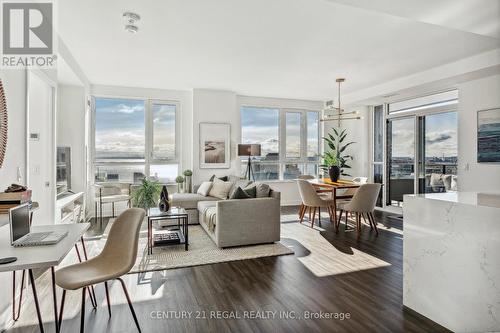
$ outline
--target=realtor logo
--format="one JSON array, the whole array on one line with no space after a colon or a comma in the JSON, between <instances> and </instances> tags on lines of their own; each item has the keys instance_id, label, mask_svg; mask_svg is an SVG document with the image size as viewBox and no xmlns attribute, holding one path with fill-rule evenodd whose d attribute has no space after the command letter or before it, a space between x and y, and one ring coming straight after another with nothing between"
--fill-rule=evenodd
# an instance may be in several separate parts
<instances>
[{"instance_id":1,"label":"realtor logo","mask_svg":"<svg viewBox=\"0 0 500 333\"><path fill-rule=\"evenodd\" d=\"M52 3L3 3L3 54L52 54L53 39L52 24L53 20L52 13Z\"/></svg>"},{"instance_id":2,"label":"realtor logo","mask_svg":"<svg viewBox=\"0 0 500 333\"><path fill-rule=\"evenodd\" d=\"M44 67L48 67L52 66L55 59L53 47L54 38L53 29L53 4L50 2L34 2L30 3L12 2L3 2L2 7L2 67L28 67L33 66Z\"/></svg>"}]
</instances>

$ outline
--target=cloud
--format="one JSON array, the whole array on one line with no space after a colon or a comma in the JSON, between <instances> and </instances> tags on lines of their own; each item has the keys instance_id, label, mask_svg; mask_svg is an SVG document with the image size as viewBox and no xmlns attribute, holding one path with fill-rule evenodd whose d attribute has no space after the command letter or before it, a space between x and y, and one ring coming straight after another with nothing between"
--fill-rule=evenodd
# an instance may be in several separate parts
<instances>
[{"instance_id":1,"label":"cloud","mask_svg":"<svg viewBox=\"0 0 500 333\"><path fill-rule=\"evenodd\" d=\"M438 143L448 140L452 138L452 135L449 133L430 133L427 135L426 142L427 144L431 144Z\"/></svg>"},{"instance_id":2,"label":"cloud","mask_svg":"<svg viewBox=\"0 0 500 333\"><path fill-rule=\"evenodd\" d=\"M111 112L114 113L118 113L131 114L135 112L142 112L144 109L143 105L136 105L132 106L123 104L120 104L115 107L117 108L113 108Z\"/></svg>"}]
</instances>

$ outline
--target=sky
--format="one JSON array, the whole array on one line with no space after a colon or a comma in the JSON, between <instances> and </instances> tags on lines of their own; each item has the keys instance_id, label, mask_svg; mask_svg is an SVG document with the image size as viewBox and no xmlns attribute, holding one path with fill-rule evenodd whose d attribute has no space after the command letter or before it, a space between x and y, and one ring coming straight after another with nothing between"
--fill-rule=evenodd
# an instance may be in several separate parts
<instances>
[{"instance_id":1,"label":"sky","mask_svg":"<svg viewBox=\"0 0 500 333\"><path fill-rule=\"evenodd\" d=\"M241 113L242 135L242 143L260 143L262 146L262 157L269 153L278 153L279 147L279 109L248 107L241 107ZM292 112L286 115L286 137L287 143L286 147L287 151L287 157L294 158L298 156L300 149L300 114ZM307 112L307 146L308 156L316 156L318 151L318 112Z\"/></svg>"},{"instance_id":2,"label":"sky","mask_svg":"<svg viewBox=\"0 0 500 333\"><path fill-rule=\"evenodd\" d=\"M426 149L425 153L426 157L442 157L457 156L457 112L451 112L425 116L425 125L426 131L425 135L426 145ZM405 118L407 119L396 120L392 121L392 141L393 149L392 156L397 157L408 157L414 155L414 118Z\"/></svg>"},{"instance_id":3,"label":"sky","mask_svg":"<svg viewBox=\"0 0 500 333\"><path fill-rule=\"evenodd\" d=\"M123 99L96 98L95 102L96 114L96 157L117 158L126 158L128 157L144 159L145 149L145 100ZM153 131L154 139L153 150L157 158L165 158L175 154L175 105L163 105L155 104L153 107Z\"/></svg>"}]
</instances>

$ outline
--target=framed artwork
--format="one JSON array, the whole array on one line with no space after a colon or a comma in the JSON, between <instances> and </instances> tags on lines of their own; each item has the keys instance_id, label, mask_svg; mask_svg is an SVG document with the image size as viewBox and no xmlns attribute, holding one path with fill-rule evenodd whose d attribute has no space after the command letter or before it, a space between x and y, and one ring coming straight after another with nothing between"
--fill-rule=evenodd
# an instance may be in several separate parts
<instances>
[{"instance_id":1,"label":"framed artwork","mask_svg":"<svg viewBox=\"0 0 500 333\"><path fill-rule=\"evenodd\" d=\"M477 116L477 162L482 163L496 163L500 162L500 108L478 111Z\"/></svg>"},{"instance_id":2,"label":"framed artwork","mask_svg":"<svg viewBox=\"0 0 500 333\"><path fill-rule=\"evenodd\" d=\"M200 123L199 131L200 143L200 168L230 168L230 124L224 123Z\"/></svg>"}]
</instances>

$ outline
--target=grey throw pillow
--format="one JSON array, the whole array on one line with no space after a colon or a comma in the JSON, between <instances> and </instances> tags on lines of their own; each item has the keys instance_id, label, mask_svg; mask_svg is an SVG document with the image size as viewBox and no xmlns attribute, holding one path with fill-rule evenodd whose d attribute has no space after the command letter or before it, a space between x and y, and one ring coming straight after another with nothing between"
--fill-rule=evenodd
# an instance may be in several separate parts
<instances>
[{"instance_id":1,"label":"grey throw pillow","mask_svg":"<svg viewBox=\"0 0 500 333\"><path fill-rule=\"evenodd\" d=\"M257 191L256 186L257 185L252 184L243 189L247 194L251 196L251 198L256 198Z\"/></svg>"},{"instance_id":2,"label":"grey throw pillow","mask_svg":"<svg viewBox=\"0 0 500 333\"><path fill-rule=\"evenodd\" d=\"M232 182L232 187L229 193L229 197L231 197L237 189L239 187L243 188L242 189L246 187L250 184L251 184L251 181L239 179Z\"/></svg>"},{"instance_id":3,"label":"grey throw pillow","mask_svg":"<svg viewBox=\"0 0 500 333\"><path fill-rule=\"evenodd\" d=\"M240 187L237 187L237 188L232 195L231 197L230 195L230 199L248 199L252 197L244 190Z\"/></svg>"},{"instance_id":4,"label":"grey throw pillow","mask_svg":"<svg viewBox=\"0 0 500 333\"><path fill-rule=\"evenodd\" d=\"M269 185L261 183L257 184L256 185L256 198L260 198L269 197L270 187Z\"/></svg>"}]
</instances>

